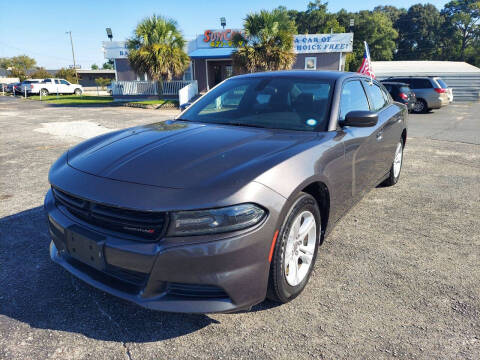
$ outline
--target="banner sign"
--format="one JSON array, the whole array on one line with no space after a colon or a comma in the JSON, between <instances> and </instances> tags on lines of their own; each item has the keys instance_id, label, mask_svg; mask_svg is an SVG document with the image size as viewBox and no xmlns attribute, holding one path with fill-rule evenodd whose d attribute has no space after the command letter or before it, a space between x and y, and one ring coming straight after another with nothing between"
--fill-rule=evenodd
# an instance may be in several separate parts
<instances>
[{"instance_id":1,"label":"banner sign","mask_svg":"<svg viewBox=\"0 0 480 360\"><path fill-rule=\"evenodd\" d=\"M317 34L295 35L294 38L294 51L296 54L311 53L348 52L352 52L353 48L353 33L337 33L335 34Z\"/></svg>"}]
</instances>

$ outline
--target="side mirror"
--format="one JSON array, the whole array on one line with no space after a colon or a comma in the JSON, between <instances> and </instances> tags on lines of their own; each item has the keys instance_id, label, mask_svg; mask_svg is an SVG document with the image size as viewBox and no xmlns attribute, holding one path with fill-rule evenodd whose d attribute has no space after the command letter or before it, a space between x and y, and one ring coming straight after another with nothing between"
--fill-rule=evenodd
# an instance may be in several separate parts
<instances>
[{"instance_id":1,"label":"side mirror","mask_svg":"<svg viewBox=\"0 0 480 360\"><path fill-rule=\"evenodd\" d=\"M181 111L183 111L188 108L191 104L190 102L186 102L186 103L181 104L179 107Z\"/></svg>"},{"instance_id":2,"label":"side mirror","mask_svg":"<svg viewBox=\"0 0 480 360\"><path fill-rule=\"evenodd\" d=\"M374 112L368 111L351 111L346 115L345 120L341 121L340 124L341 126L362 127L371 127L376 125L378 121L378 114Z\"/></svg>"}]
</instances>

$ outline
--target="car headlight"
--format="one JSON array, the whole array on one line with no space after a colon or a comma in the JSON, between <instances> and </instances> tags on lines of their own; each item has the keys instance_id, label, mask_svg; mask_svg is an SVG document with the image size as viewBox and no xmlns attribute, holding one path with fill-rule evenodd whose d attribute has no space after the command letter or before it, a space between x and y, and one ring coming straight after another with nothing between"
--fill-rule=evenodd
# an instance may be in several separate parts
<instances>
[{"instance_id":1,"label":"car headlight","mask_svg":"<svg viewBox=\"0 0 480 360\"><path fill-rule=\"evenodd\" d=\"M266 213L262 208L254 204L247 203L228 207L214 209L193 211L187 211L173 212L172 219L168 235L173 236L198 235L228 232L247 228L260 222L264 217Z\"/></svg>"}]
</instances>

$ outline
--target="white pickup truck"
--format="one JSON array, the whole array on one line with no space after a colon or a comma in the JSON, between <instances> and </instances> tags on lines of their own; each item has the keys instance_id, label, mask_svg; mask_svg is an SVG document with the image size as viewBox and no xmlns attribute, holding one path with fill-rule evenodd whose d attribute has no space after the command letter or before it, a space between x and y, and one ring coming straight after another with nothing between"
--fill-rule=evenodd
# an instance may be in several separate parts
<instances>
[{"instance_id":1,"label":"white pickup truck","mask_svg":"<svg viewBox=\"0 0 480 360\"><path fill-rule=\"evenodd\" d=\"M63 79L52 78L48 78L38 83L29 84L29 87L27 87L27 94L41 94L42 96L46 96L50 94L74 94L78 96L82 95L83 89L81 85L76 84L72 84L67 81Z\"/></svg>"}]
</instances>

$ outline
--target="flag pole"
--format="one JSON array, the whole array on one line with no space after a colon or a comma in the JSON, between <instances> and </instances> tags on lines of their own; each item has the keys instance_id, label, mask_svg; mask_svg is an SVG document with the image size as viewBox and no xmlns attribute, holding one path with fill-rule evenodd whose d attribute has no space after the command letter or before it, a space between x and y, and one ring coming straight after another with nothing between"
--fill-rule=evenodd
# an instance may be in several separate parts
<instances>
[{"instance_id":1,"label":"flag pole","mask_svg":"<svg viewBox=\"0 0 480 360\"><path fill-rule=\"evenodd\" d=\"M371 62L370 53L367 42L365 40L364 43L365 49L367 56L369 65L372 66ZM370 83L368 84L373 85L372 70L374 69L370 69L369 71Z\"/></svg>"}]
</instances>

